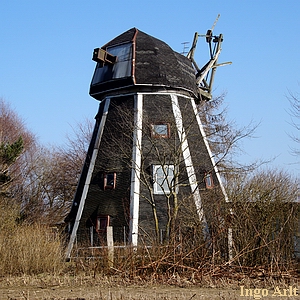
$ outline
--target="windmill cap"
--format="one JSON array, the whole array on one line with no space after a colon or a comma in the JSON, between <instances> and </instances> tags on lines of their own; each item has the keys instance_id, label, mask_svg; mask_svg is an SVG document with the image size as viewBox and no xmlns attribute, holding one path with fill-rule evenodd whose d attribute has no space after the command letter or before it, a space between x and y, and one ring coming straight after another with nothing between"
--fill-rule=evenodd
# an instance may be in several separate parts
<instances>
[{"instance_id":1,"label":"windmill cap","mask_svg":"<svg viewBox=\"0 0 300 300\"><path fill-rule=\"evenodd\" d=\"M172 89L179 90L197 96L197 87L194 68L191 61L183 55L176 52L168 45L164 42L145 33L135 28L133 28L118 36L100 48L96 48L93 53L93 60L97 62L90 88L90 95L100 101L106 94L117 94L125 91L144 91L167 90Z\"/></svg>"}]
</instances>

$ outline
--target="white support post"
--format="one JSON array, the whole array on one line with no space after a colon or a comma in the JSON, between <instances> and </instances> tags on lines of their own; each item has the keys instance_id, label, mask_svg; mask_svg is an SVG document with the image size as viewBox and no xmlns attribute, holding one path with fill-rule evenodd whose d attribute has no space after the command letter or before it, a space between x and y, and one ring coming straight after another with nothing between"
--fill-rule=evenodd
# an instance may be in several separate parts
<instances>
[{"instance_id":1,"label":"white support post","mask_svg":"<svg viewBox=\"0 0 300 300\"><path fill-rule=\"evenodd\" d=\"M192 98L191 101L194 111L198 125L204 141L206 147L210 157L212 164L224 197L226 203L230 203L229 199L220 175L218 168L216 164L211 150L209 144L204 128L204 127L201 121L197 107L194 100ZM233 239L232 228L228 228L228 255L229 261L231 261L233 257ZM231 207L230 209L230 214L233 214Z\"/></svg>"},{"instance_id":2,"label":"white support post","mask_svg":"<svg viewBox=\"0 0 300 300\"><path fill-rule=\"evenodd\" d=\"M84 208L85 202L89 187L96 160L99 147L106 119L108 113L108 109L110 104L110 98L106 98L108 99L105 99L105 103L103 113L100 124L98 130L91 159L88 170L88 172L83 190L80 201L76 217L69 242L66 253L66 260L70 259L71 252L73 248L74 242L76 238L77 232L82 214Z\"/></svg>"},{"instance_id":3,"label":"white support post","mask_svg":"<svg viewBox=\"0 0 300 300\"><path fill-rule=\"evenodd\" d=\"M182 151L183 157L185 164L189 182L195 203L198 216L203 225L203 229L204 239L208 238L209 234L207 222L205 216L201 199L200 192L198 187L197 180L193 164L186 135L183 124L182 117L178 101L177 95L171 94L172 105L174 116Z\"/></svg>"},{"instance_id":4,"label":"white support post","mask_svg":"<svg viewBox=\"0 0 300 300\"><path fill-rule=\"evenodd\" d=\"M108 267L113 267L114 261L114 249L113 232L113 227L111 226L107 226L106 231L107 229L107 241L108 253L107 257L108 261Z\"/></svg>"},{"instance_id":5,"label":"white support post","mask_svg":"<svg viewBox=\"0 0 300 300\"><path fill-rule=\"evenodd\" d=\"M90 228L90 243L92 248L94 245L94 233L93 235L94 228L92 225Z\"/></svg>"},{"instance_id":6,"label":"white support post","mask_svg":"<svg viewBox=\"0 0 300 300\"><path fill-rule=\"evenodd\" d=\"M139 211L140 183L141 161L141 156L142 134L142 121L143 113L142 115L143 105L143 96L144 95L140 94L135 95L134 107L135 111L134 116L134 123L133 142L132 165L131 178L130 201L130 215L129 234L129 238L130 242L133 247L137 247L138 241L138 233Z\"/></svg>"}]
</instances>

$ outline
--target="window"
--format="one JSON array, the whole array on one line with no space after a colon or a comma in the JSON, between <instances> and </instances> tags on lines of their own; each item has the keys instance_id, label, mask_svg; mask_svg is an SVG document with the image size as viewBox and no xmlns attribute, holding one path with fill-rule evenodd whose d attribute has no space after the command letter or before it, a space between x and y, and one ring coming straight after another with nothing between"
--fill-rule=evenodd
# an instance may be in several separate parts
<instances>
[{"instance_id":1,"label":"window","mask_svg":"<svg viewBox=\"0 0 300 300\"><path fill-rule=\"evenodd\" d=\"M104 190L110 190L115 189L116 185L116 173L104 173L103 180L103 184Z\"/></svg>"},{"instance_id":2,"label":"window","mask_svg":"<svg viewBox=\"0 0 300 300\"><path fill-rule=\"evenodd\" d=\"M115 79L130 77L131 75L132 46L132 42L108 47L105 49L101 49L94 51L93 56L96 61L100 61L97 65L92 81L92 85L98 84L107 81Z\"/></svg>"},{"instance_id":3,"label":"window","mask_svg":"<svg viewBox=\"0 0 300 300\"><path fill-rule=\"evenodd\" d=\"M206 174L204 179L205 179L206 188L212 188L213 186L213 179L211 174L209 173Z\"/></svg>"},{"instance_id":4,"label":"window","mask_svg":"<svg viewBox=\"0 0 300 300\"><path fill-rule=\"evenodd\" d=\"M154 194L166 194L170 193L170 187L173 188L174 186L174 165L153 165L153 177L154 185L153 183Z\"/></svg>"},{"instance_id":5,"label":"window","mask_svg":"<svg viewBox=\"0 0 300 300\"><path fill-rule=\"evenodd\" d=\"M109 225L110 227L110 216L108 215L99 215L101 216L97 216L96 229L98 231L104 231L106 230Z\"/></svg>"},{"instance_id":6,"label":"window","mask_svg":"<svg viewBox=\"0 0 300 300\"><path fill-rule=\"evenodd\" d=\"M154 123L156 124L151 124L151 136L154 138L170 138L170 124L168 123Z\"/></svg>"}]
</instances>

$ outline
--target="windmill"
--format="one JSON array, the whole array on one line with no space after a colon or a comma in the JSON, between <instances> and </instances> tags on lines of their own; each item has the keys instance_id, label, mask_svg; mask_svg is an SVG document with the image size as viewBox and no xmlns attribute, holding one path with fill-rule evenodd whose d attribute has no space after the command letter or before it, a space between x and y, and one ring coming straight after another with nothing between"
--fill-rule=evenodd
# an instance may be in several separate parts
<instances>
[{"instance_id":1,"label":"windmill","mask_svg":"<svg viewBox=\"0 0 300 300\"><path fill-rule=\"evenodd\" d=\"M221 50L222 35L215 37L210 30L205 36L210 48L210 61L199 69L193 57L198 37L196 33L192 47L187 56L182 55L172 50L166 43L135 28L131 28L101 47L94 50L93 56L96 66L90 88L90 95L100 102L93 134L71 209L66 219L70 236L66 257L70 258L75 241L100 247L104 233L108 226L114 229L113 237L115 241L123 241L134 247L138 246L139 241L150 242L153 237L161 241L168 238L171 230L179 218L183 201L191 201L186 204L203 224L203 236L209 236L209 217L206 213L204 199L209 194L227 200L227 196L209 146L198 112L196 102L211 99L212 79L207 83L207 75L210 70L214 71L217 66L217 59ZM215 50L210 47L213 42L217 45Z\"/></svg>"}]
</instances>

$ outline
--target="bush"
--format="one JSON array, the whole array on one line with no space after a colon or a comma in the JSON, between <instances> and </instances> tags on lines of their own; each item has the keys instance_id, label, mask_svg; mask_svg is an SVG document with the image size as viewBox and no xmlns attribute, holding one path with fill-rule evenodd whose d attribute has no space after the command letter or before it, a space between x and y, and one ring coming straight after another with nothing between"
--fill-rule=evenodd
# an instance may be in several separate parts
<instances>
[{"instance_id":1,"label":"bush","mask_svg":"<svg viewBox=\"0 0 300 300\"><path fill-rule=\"evenodd\" d=\"M232 202L232 208L235 216L232 223L234 235L235 254L235 258L240 265L249 266L261 265L268 266L273 268L283 266L288 267L293 265L295 248L294 239L298 229L299 219L299 203L296 202L298 189L297 181L291 176L283 171L271 170L258 172L252 176L236 178L234 183L231 188L229 197Z\"/></svg>"}]
</instances>

